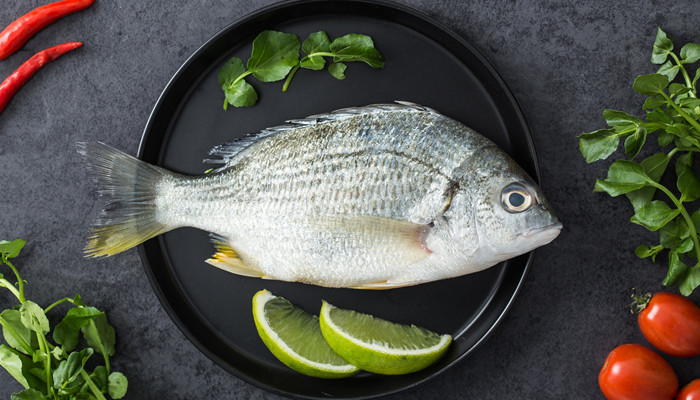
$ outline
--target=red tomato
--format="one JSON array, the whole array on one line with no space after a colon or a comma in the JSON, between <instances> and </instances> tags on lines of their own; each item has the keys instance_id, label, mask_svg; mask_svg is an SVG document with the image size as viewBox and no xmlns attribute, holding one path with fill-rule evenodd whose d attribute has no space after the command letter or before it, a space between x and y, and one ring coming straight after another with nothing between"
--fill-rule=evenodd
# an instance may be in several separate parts
<instances>
[{"instance_id":1,"label":"red tomato","mask_svg":"<svg viewBox=\"0 0 700 400\"><path fill-rule=\"evenodd\" d=\"M654 295L638 317L638 323L643 334L650 343L660 350L667 354L678 357L691 357L700 355L700 308L687 298L677 294L661 292Z\"/></svg>"},{"instance_id":2,"label":"red tomato","mask_svg":"<svg viewBox=\"0 0 700 400\"><path fill-rule=\"evenodd\" d=\"M599 384L603 393L608 400L672 400L676 394L678 387L677 377L671 366L659 355L653 351L643 346L635 344L624 344L614 349L607 357L599 375Z\"/></svg>"},{"instance_id":3,"label":"red tomato","mask_svg":"<svg viewBox=\"0 0 700 400\"><path fill-rule=\"evenodd\" d=\"M695 379L681 389L676 398L676 400L700 400L700 379Z\"/></svg>"}]
</instances>

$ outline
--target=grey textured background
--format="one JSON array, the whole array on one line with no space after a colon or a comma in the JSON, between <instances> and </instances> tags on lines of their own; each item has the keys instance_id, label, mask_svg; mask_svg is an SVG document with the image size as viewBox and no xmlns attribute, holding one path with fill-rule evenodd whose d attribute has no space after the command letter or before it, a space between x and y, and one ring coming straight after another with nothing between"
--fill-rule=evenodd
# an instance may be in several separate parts
<instances>
[{"instance_id":1,"label":"grey textured background","mask_svg":"<svg viewBox=\"0 0 700 400\"><path fill-rule=\"evenodd\" d=\"M697 27L700 5L696 0L660 1L443 1L401 0L444 23L473 44L499 71L521 106L538 148L545 192L566 225L557 241L537 251L534 265L513 308L492 337L472 355L452 369L418 388L391 398L426 399L561 399L602 399L596 377L609 350L625 342L647 344L625 307L632 287L658 291L666 268L633 256L636 245L655 236L627 222L632 213L625 201L591 193L594 179L604 176L608 162L586 165L578 151L577 134L603 127L602 108L616 108L640 114L643 98L630 90L635 75L654 72L648 58L658 24L675 37L677 45L700 40ZM81 258L86 231L99 206L89 188L74 143L100 139L134 155L151 108L173 73L201 44L225 26L272 1L242 0L188 2L100 0L91 8L67 18L42 31L14 55L0 63L0 77L6 76L36 51L65 41L82 40L86 46L43 69L20 91L0 117L0 239L24 238L30 241L18 263L28 284L28 296L44 306L57 298L79 292L88 302L106 310L118 334L117 354L113 359L114 369L124 371L130 380L129 399L193 399L198 398L279 399L228 374L192 346L166 315L148 283L135 250L99 263ZM44 2L4 0L0 9L1 26ZM700 375L700 360L668 358L683 384ZM22 389L4 371L0 373L0 399ZM14 303L10 293L1 291L0 307Z\"/></svg>"}]
</instances>

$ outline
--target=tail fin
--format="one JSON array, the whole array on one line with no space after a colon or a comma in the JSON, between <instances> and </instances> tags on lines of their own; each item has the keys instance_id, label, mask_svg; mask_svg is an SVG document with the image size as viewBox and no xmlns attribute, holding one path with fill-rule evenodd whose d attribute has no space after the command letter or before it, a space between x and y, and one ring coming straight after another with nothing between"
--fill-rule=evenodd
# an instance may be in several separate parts
<instances>
[{"instance_id":1,"label":"tail fin","mask_svg":"<svg viewBox=\"0 0 700 400\"><path fill-rule=\"evenodd\" d=\"M78 151L87 162L88 177L97 188L98 195L107 198L109 202L94 221L85 250L85 256L94 258L110 256L131 248L151 238L170 230L156 220L156 209L155 200L157 183L165 176L171 173L159 167L154 166L99 142L78 143Z\"/></svg>"}]
</instances>

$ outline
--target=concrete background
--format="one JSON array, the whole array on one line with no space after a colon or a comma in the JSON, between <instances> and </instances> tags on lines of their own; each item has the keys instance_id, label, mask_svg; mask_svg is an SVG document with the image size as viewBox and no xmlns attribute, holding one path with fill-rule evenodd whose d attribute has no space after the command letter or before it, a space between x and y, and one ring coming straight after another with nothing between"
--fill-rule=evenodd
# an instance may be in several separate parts
<instances>
[{"instance_id":1,"label":"concrete background","mask_svg":"<svg viewBox=\"0 0 700 400\"><path fill-rule=\"evenodd\" d=\"M635 76L656 71L648 61L658 25L675 37L677 48L690 41L700 42L697 27L700 5L696 0L662 1L457 1L400 0L444 23L474 45L494 65L514 93L531 128L539 154L542 178L549 200L558 211L565 227L559 239L538 251L524 287L504 322L483 346L457 366L420 387L391 397L405 399L591 399L602 398L596 379L608 351L625 342L647 344L626 308L632 288L659 292L666 266L637 259L632 251L639 243L652 243L656 236L628 222L632 212L626 201L592 193L594 179L604 177L609 161L586 165L578 150L577 134L604 127L600 112L606 107L640 114L643 97L630 90ZM0 117L0 239L24 238L30 242L17 263L28 283L27 296L45 306L57 298L78 292L90 303L106 311L118 334L117 355L112 359L113 369L123 371L131 382L127 399L195 399L200 398L279 399L225 372L196 349L167 317L148 282L135 250L99 263L81 258L86 230L100 206L91 192L74 145L77 141L100 140L135 155L143 128L157 98L174 72L204 41L235 20L274 2L257 0L183 2L99 1L91 8L48 27L0 65L0 78L9 75L18 65L39 50L65 41L82 40L86 46L43 69L18 93ZM4 25L45 1L5 1L0 8L0 25ZM667 358L684 384L700 376L700 359ZM0 399L22 389L5 371L0 372ZM2 290L0 307L13 305L13 296Z\"/></svg>"}]
</instances>

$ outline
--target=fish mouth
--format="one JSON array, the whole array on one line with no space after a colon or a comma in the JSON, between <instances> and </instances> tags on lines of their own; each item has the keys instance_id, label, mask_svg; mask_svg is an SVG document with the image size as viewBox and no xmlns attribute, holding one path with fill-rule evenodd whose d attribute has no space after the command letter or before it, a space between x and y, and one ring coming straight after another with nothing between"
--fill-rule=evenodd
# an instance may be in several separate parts
<instances>
[{"instance_id":1,"label":"fish mouth","mask_svg":"<svg viewBox=\"0 0 700 400\"><path fill-rule=\"evenodd\" d=\"M518 236L529 239L537 239L538 242L542 242L542 244L546 244L550 242L556 238L560 233L564 225L560 222L557 222L552 224L530 230L522 233Z\"/></svg>"}]
</instances>

